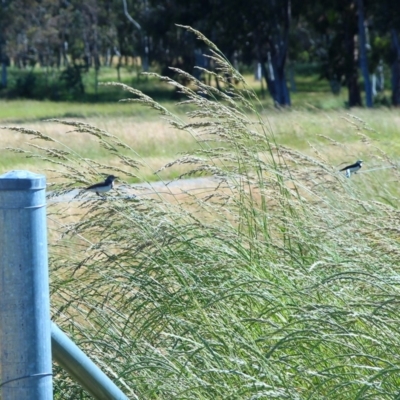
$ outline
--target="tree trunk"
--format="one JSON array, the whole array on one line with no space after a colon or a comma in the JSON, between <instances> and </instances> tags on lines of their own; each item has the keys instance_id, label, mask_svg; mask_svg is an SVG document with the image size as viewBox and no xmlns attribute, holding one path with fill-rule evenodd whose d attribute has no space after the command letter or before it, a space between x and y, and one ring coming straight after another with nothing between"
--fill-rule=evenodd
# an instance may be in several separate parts
<instances>
[{"instance_id":1,"label":"tree trunk","mask_svg":"<svg viewBox=\"0 0 400 400\"><path fill-rule=\"evenodd\" d=\"M398 37L398 33L396 29L391 29L391 39L392 49L395 56L391 67L392 73L391 79L392 91L392 104L395 106L400 106L400 46Z\"/></svg>"},{"instance_id":2,"label":"tree trunk","mask_svg":"<svg viewBox=\"0 0 400 400\"><path fill-rule=\"evenodd\" d=\"M346 82L347 84L349 97L348 98L348 106L351 107L358 106L362 106L361 94L358 79L358 73L356 51L355 41L354 36L348 28L345 35L346 39L347 57L348 66L346 70Z\"/></svg>"},{"instance_id":3,"label":"tree trunk","mask_svg":"<svg viewBox=\"0 0 400 400\"><path fill-rule=\"evenodd\" d=\"M95 70L95 93L97 96L98 92L98 78L100 67L101 66L99 53L98 48L98 33L96 28L95 27L93 38L93 58ZM97 23L97 18L95 22Z\"/></svg>"},{"instance_id":4,"label":"tree trunk","mask_svg":"<svg viewBox=\"0 0 400 400\"><path fill-rule=\"evenodd\" d=\"M0 55L1 69L1 73L0 88L6 88L7 86L7 65L9 62L9 60L5 53L4 48L4 44L5 42L0 38Z\"/></svg>"},{"instance_id":5,"label":"tree trunk","mask_svg":"<svg viewBox=\"0 0 400 400\"><path fill-rule=\"evenodd\" d=\"M269 73L264 74L268 87L268 89L273 99L276 106L291 106L289 91L287 86L286 77L283 65L276 65L276 63L272 62L272 68L273 74ZM265 73L265 66L264 71Z\"/></svg>"},{"instance_id":6,"label":"tree trunk","mask_svg":"<svg viewBox=\"0 0 400 400\"><path fill-rule=\"evenodd\" d=\"M4 59L5 57L3 56L2 66L1 79L1 86L2 88L6 88L7 86L7 64L5 60Z\"/></svg>"},{"instance_id":7,"label":"tree trunk","mask_svg":"<svg viewBox=\"0 0 400 400\"><path fill-rule=\"evenodd\" d=\"M360 106L362 106L362 104L360 88L358 80L358 73L356 69L352 73L348 75L347 79L348 83L347 82L349 94L349 107Z\"/></svg>"},{"instance_id":8,"label":"tree trunk","mask_svg":"<svg viewBox=\"0 0 400 400\"><path fill-rule=\"evenodd\" d=\"M366 95L366 106L370 109L373 105L372 89L370 79L368 68L368 64L366 50L366 45L365 22L364 13L363 0L358 0L358 26L359 42L360 56L359 54L360 67L363 75L365 91Z\"/></svg>"},{"instance_id":9,"label":"tree trunk","mask_svg":"<svg viewBox=\"0 0 400 400\"><path fill-rule=\"evenodd\" d=\"M274 32L269 42L270 51L268 51L268 72L263 63L263 72L270 92L277 106L291 106L290 96L286 80L285 67L288 45L288 39L291 15L291 0L286 0L283 6L283 21L276 21Z\"/></svg>"},{"instance_id":10,"label":"tree trunk","mask_svg":"<svg viewBox=\"0 0 400 400\"><path fill-rule=\"evenodd\" d=\"M297 91L296 83L295 78L295 72L294 63L292 62L290 62L288 66L289 72L290 91L292 93L296 93Z\"/></svg>"}]
</instances>

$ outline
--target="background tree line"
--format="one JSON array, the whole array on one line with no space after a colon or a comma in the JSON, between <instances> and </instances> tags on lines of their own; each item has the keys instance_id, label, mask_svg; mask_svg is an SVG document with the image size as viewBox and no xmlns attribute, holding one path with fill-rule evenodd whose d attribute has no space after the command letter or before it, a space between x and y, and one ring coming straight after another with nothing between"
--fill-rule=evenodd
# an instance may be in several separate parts
<instances>
[{"instance_id":1,"label":"background tree line","mask_svg":"<svg viewBox=\"0 0 400 400\"><path fill-rule=\"evenodd\" d=\"M348 106L366 105L371 107L376 93L382 86L382 67L389 67L391 74L391 103L396 106L400 105L400 6L389 0L256 0L249 1L235 0L94 0L0 0L0 61L2 66L1 81L1 95L33 96L35 74L31 72L38 67L46 71L46 77L55 76L57 84L65 87L74 98L85 91L81 75L90 70L95 71L95 80L102 66L115 66L118 70L124 65L134 62L139 70L157 69L163 74L172 74L171 66L192 72L195 65L211 68L206 48L190 33L175 24L189 25L203 33L215 43L235 66L258 66L259 75L265 82L269 92L277 105L290 105L290 92L287 88L293 64L300 62L318 62L320 76L329 81L334 92L344 85L348 88ZM26 71L13 86L9 87L7 72L9 66ZM43 94L52 98L52 92ZM366 92L363 102L362 89Z\"/></svg>"}]
</instances>

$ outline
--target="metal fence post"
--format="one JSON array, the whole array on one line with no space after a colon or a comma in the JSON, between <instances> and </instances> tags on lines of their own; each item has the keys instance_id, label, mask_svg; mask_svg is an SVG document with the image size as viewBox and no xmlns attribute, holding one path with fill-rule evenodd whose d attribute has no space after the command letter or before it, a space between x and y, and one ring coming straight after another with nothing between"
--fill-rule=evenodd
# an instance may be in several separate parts
<instances>
[{"instance_id":1,"label":"metal fence post","mask_svg":"<svg viewBox=\"0 0 400 400\"><path fill-rule=\"evenodd\" d=\"M1 371L0 394L1 400L53 400L51 350L51 333L49 301L48 267L45 198L46 181L44 176L25 171L12 171L0 176L0 365Z\"/></svg>"}]
</instances>

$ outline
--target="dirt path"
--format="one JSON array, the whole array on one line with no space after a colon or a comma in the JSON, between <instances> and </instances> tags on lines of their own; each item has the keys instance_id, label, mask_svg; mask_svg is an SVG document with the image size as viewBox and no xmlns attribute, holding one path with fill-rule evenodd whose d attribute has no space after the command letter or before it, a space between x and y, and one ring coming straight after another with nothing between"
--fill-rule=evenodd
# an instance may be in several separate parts
<instances>
[{"instance_id":1,"label":"dirt path","mask_svg":"<svg viewBox=\"0 0 400 400\"><path fill-rule=\"evenodd\" d=\"M160 181L128 185L116 185L115 190L111 191L107 194L107 199L133 198L136 197L160 195L170 195L175 196L189 193L193 194L198 193L201 191L207 191L215 189L218 185L219 182L214 178L210 177L203 177L201 178L194 178L169 181ZM92 198L99 198L96 194L82 191L81 189L74 189L69 192L62 195L63 196L51 197L51 191L48 195L48 204L71 202L86 201Z\"/></svg>"}]
</instances>

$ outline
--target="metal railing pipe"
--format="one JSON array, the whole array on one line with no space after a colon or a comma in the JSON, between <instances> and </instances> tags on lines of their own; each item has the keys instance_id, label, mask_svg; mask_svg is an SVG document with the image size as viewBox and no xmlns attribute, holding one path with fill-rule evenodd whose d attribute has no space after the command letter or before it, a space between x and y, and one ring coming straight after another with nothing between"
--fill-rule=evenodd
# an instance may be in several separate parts
<instances>
[{"instance_id":1,"label":"metal railing pipe","mask_svg":"<svg viewBox=\"0 0 400 400\"><path fill-rule=\"evenodd\" d=\"M96 399L101 400L128 400L128 398L96 365L70 338L52 321L51 330L51 334L53 358L60 366L68 372L73 380L77 382L90 394Z\"/></svg>"},{"instance_id":2,"label":"metal railing pipe","mask_svg":"<svg viewBox=\"0 0 400 400\"><path fill-rule=\"evenodd\" d=\"M0 367L1 371L0 396L2 400L53 400L49 295L45 194L46 180L44 176L25 171L11 171L0 176Z\"/></svg>"},{"instance_id":3,"label":"metal railing pipe","mask_svg":"<svg viewBox=\"0 0 400 400\"><path fill-rule=\"evenodd\" d=\"M54 323L53 321L51 324L51 341L53 356L53 360L57 362L60 366L68 372L73 380L78 383L90 394L96 399L101 400L128 400L128 398L102 370Z\"/></svg>"}]
</instances>

